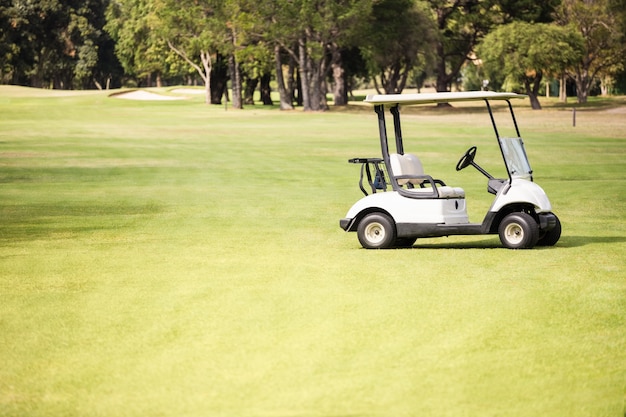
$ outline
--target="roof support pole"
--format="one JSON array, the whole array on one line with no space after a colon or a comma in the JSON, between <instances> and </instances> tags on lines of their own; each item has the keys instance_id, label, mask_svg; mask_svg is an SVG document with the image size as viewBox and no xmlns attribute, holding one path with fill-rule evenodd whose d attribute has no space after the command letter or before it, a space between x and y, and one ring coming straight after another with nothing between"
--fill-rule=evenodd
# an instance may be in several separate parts
<instances>
[{"instance_id":1,"label":"roof support pole","mask_svg":"<svg viewBox=\"0 0 626 417\"><path fill-rule=\"evenodd\" d=\"M399 109L399 105L396 105L390 108L390 111L393 116L396 148L398 154L404 154L403 141L401 129L400 116Z\"/></svg>"},{"instance_id":2,"label":"roof support pole","mask_svg":"<svg viewBox=\"0 0 626 417\"><path fill-rule=\"evenodd\" d=\"M386 165L389 166L389 153L387 136L387 132L385 120L384 109L384 105L375 105L375 111L378 117L379 133L382 155Z\"/></svg>"},{"instance_id":3,"label":"roof support pole","mask_svg":"<svg viewBox=\"0 0 626 417\"><path fill-rule=\"evenodd\" d=\"M510 112L513 122L516 132L517 136L518 137L522 138L521 137L518 127L518 126L512 106L510 100L506 100L507 103L509 107Z\"/></svg>"},{"instance_id":4,"label":"roof support pole","mask_svg":"<svg viewBox=\"0 0 626 417\"><path fill-rule=\"evenodd\" d=\"M485 100L486 106L488 110L488 111L496 137L499 143L499 137L500 139L499 133L497 129L496 123L493 114L492 109L488 100L486 98Z\"/></svg>"}]
</instances>

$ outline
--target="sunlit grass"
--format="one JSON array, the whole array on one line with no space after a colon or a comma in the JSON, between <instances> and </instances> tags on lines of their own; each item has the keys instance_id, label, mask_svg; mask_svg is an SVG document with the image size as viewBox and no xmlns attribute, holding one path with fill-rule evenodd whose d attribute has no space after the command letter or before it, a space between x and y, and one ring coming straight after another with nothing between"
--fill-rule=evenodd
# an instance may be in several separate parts
<instances>
[{"instance_id":1,"label":"sunlit grass","mask_svg":"<svg viewBox=\"0 0 626 417\"><path fill-rule=\"evenodd\" d=\"M361 250L355 235L342 232L337 222L359 197L357 166L346 163L349 157L379 155L374 112L360 110L307 114L254 107L239 111L203 106L201 96L173 102L136 102L113 99L102 93L57 97L0 86L0 396L0 416L328 416L351 415L400 416L622 416L624 412L626 248L624 164L626 120L614 109L580 110L576 128L571 126L571 110L532 111L520 100L519 122L537 182L546 190L565 230L557 246L520 252L502 249L497 236L424 239L408 250L373 251ZM407 110L405 134L410 151L420 155L428 171L467 191L472 221L481 221L491 201L484 178L474 170L454 171L454 165L468 146L479 145L477 162L494 171L501 170L488 118L479 112Z\"/></svg>"}]
</instances>

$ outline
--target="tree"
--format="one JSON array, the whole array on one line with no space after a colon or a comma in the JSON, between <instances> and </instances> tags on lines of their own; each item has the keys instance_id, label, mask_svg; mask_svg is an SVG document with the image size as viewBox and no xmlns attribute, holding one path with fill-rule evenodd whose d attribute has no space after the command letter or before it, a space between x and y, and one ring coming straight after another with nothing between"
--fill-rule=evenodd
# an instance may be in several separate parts
<instances>
[{"instance_id":1,"label":"tree","mask_svg":"<svg viewBox=\"0 0 626 417\"><path fill-rule=\"evenodd\" d=\"M172 62L170 52L166 42L155 29L157 22L155 11L155 3L151 0L118 0L110 3L106 11L107 21L105 29L115 41L115 53L124 69L126 76L143 79L149 87L152 83L154 78L157 86L161 85L162 77L171 75L169 68Z\"/></svg>"},{"instance_id":2,"label":"tree","mask_svg":"<svg viewBox=\"0 0 626 417\"><path fill-rule=\"evenodd\" d=\"M626 0L610 0L610 9L616 18L618 23L618 29L621 33L622 39L626 39ZM622 57L622 65L619 65L615 70L615 74L613 74L613 86L616 94L626 94L626 57Z\"/></svg>"},{"instance_id":3,"label":"tree","mask_svg":"<svg viewBox=\"0 0 626 417\"><path fill-rule=\"evenodd\" d=\"M248 41L247 28L249 24L245 14L242 13L242 2L239 0L223 0L221 8L221 14L224 21L223 23L226 29L226 36L227 43L221 48L222 52L228 56L228 70L231 83L232 99L232 107L236 109L243 109L243 84L240 66L239 53L244 50Z\"/></svg>"},{"instance_id":4,"label":"tree","mask_svg":"<svg viewBox=\"0 0 626 417\"><path fill-rule=\"evenodd\" d=\"M314 1L300 0L299 15L301 24L297 42L297 52L283 44L283 47L291 53L298 62L300 79L301 79L303 104L305 110L327 110L325 79L333 65L335 65L335 82L341 86L342 78L341 46L356 32L356 28L361 20L370 13L371 5L369 1L363 0L320 0ZM342 96L342 92L337 92L335 96Z\"/></svg>"},{"instance_id":5,"label":"tree","mask_svg":"<svg viewBox=\"0 0 626 417\"><path fill-rule=\"evenodd\" d=\"M239 0L241 11L241 18L247 20L246 30L249 40L244 53L249 57L243 59L244 73L250 73L257 72L257 66L251 62L256 61L258 56L262 62L266 57L271 57L276 77L276 83L279 94L281 110L293 110L292 98L283 75L283 66L284 50L281 45L286 44L294 44L298 33L297 25L290 23L296 20L296 8L292 1L278 0ZM267 48L267 54L263 51L259 48ZM251 61L250 56L256 56Z\"/></svg>"},{"instance_id":6,"label":"tree","mask_svg":"<svg viewBox=\"0 0 626 417\"><path fill-rule=\"evenodd\" d=\"M263 22L263 32L258 30L262 40L269 45L273 45L276 64L277 83L281 94L281 108L289 108L291 99L288 95L289 90L283 77L283 51L289 54L298 65L302 103L305 111L325 110L327 106L326 99L326 79L332 68L335 75L335 85L341 85L343 75L340 67L342 66L341 51L342 47L350 42L359 24L371 10L371 0L260 0L254 2L254 8L261 17L258 22ZM342 92L336 92L335 96L343 96Z\"/></svg>"},{"instance_id":7,"label":"tree","mask_svg":"<svg viewBox=\"0 0 626 417\"><path fill-rule=\"evenodd\" d=\"M497 7L501 13L501 22L505 24L515 21L522 21L530 23L550 23L554 21L554 13L562 0L544 0L540 1L534 0L498 0Z\"/></svg>"},{"instance_id":8,"label":"tree","mask_svg":"<svg viewBox=\"0 0 626 417\"><path fill-rule=\"evenodd\" d=\"M11 0L0 0L0 82L13 82L18 71L18 61L15 57L19 54L20 46L18 43L18 36L19 32L14 29L20 22L17 11L14 7Z\"/></svg>"},{"instance_id":9,"label":"tree","mask_svg":"<svg viewBox=\"0 0 626 417\"><path fill-rule=\"evenodd\" d=\"M400 94L405 87L412 70L417 66L421 66L420 71L424 70L426 62L430 61L432 56L429 52L432 48L435 36L435 29L432 21L424 8L413 0L382 0L374 5L371 22L368 29L367 42L362 49L371 69L374 74L379 74L383 90L388 94ZM377 92L381 93L375 78Z\"/></svg>"},{"instance_id":10,"label":"tree","mask_svg":"<svg viewBox=\"0 0 626 417\"><path fill-rule=\"evenodd\" d=\"M348 98L349 76L356 71L350 71L350 61L355 59L354 54L359 54L357 47L361 45L363 41L362 33L367 27L366 23L372 12L372 1L357 1L343 2L346 4L341 5L337 2L330 2L331 6L335 7L334 13L338 21L329 29L331 42L328 45L328 55L330 58L330 67L333 83L333 90L334 104L337 106L347 105Z\"/></svg>"},{"instance_id":11,"label":"tree","mask_svg":"<svg viewBox=\"0 0 626 417\"><path fill-rule=\"evenodd\" d=\"M369 77L368 65L364 58L361 50L356 46L349 48L342 48L340 52L340 65L334 59L331 64L333 73L334 85L333 92L335 106L347 104L358 79L365 79ZM341 73L337 74L339 66Z\"/></svg>"},{"instance_id":12,"label":"tree","mask_svg":"<svg viewBox=\"0 0 626 417\"><path fill-rule=\"evenodd\" d=\"M240 64L242 75L244 82L244 104L254 104L253 96L258 86L259 88L261 99L264 105L272 105L273 103L270 95L271 91L270 83L274 60L273 54L271 49L265 42L255 39L246 42L236 53L237 59Z\"/></svg>"},{"instance_id":13,"label":"tree","mask_svg":"<svg viewBox=\"0 0 626 417\"><path fill-rule=\"evenodd\" d=\"M124 71L115 53L115 42L105 29L106 23L106 12L108 0L101 3L102 7L97 13L98 27L102 29L98 38L96 64L93 68L91 74L93 78L93 82L98 89L120 88L124 74ZM86 84L82 88L88 88Z\"/></svg>"},{"instance_id":14,"label":"tree","mask_svg":"<svg viewBox=\"0 0 626 417\"><path fill-rule=\"evenodd\" d=\"M626 55L626 44L623 22L619 21L624 18L623 8L620 14L615 8L617 2L611 3L607 0L563 0L557 11L557 19L558 23L578 31L584 40L584 52L576 64L567 70L567 75L575 82L578 103L585 103L590 91L600 74L608 74L616 72L623 68Z\"/></svg>"},{"instance_id":15,"label":"tree","mask_svg":"<svg viewBox=\"0 0 626 417\"><path fill-rule=\"evenodd\" d=\"M155 28L160 36L164 39L170 49L178 55L197 72L204 82L205 86L205 102L209 104L215 102L211 83L214 60L216 60L220 49L232 41L228 32L222 9L223 2L219 0L154 0L156 15L159 21Z\"/></svg>"},{"instance_id":16,"label":"tree","mask_svg":"<svg viewBox=\"0 0 626 417\"><path fill-rule=\"evenodd\" d=\"M472 59L474 49L484 36L491 31L493 27L517 21L524 21L534 23L551 21L553 11L561 0L547 0L539 2L535 0L426 0L435 18L438 33L436 45L434 49L436 57L436 91L449 91L452 84L460 78L460 73L466 63Z\"/></svg>"},{"instance_id":17,"label":"tree","mask_svg":"<svg viewBox=\"0 0 626 417\"><path fill-rule=\"evenodd\" d=\"M99 50L110 46L109 39L102 29L104 22L102 16L107 0L73 0L9 1L3 0L0 4L0 37L1 41L0 54L2 60L1 71L5 80L8 76L10 82L38 87L69 88L85 88L97 83L96 77L100 56L107 56Z\"/></svg>"},{"instance_id":18,"label":"tree","mask_svg":"<svg viewBox=\"0 0 626 417\"><path fill-rule=\"evenodd\" d=\"M101 85L96 74L98 67L101 63L100 58L105 56L99 52L108 44L108 37L106 33L103 29L105 22L104 15L106 7L106 2L98 0L75 2L75 7L69 9L69 13L68 32L72 43L75 49L73 53L75 58L73 70L73 77L72 86L80 88L88 88L93 85ZM110 76L106 77L109 80Z\"/></svg>"},{"instance_id":19,"label":"tree","mask_svg":"<svg viewBox=\"0 0 626 417\"><path fill-rule=\"evenodd\" d=\"M549 74L558 75L568 68L579 59L582 53L582 38L576 33L568 29L549 24L534 24L523 22L516 22L500 27L486 36L478 49L478 55L483 61L485 73L499 81L498 77L504 78L506 82L523 85L525 92L529 95L531 103L533 109L542 109L538 99L538 94L543 76Z\"/></svg>"},{"instance_id":20,"label":"tree","mask_svg":"<svg viewBox=\"0 0 626 417\"><path fill-rule=\"evenodd\" d=\"M437 77L436 86L437 91L442 92L449 91L452 84L458 77L463 66L470 57L475 47L480 40L490 29L493 24L501 19L494 0L426 0L434 14L438 33L434 50L436 55L436 73Z\"/></svg>"}]
</instances>

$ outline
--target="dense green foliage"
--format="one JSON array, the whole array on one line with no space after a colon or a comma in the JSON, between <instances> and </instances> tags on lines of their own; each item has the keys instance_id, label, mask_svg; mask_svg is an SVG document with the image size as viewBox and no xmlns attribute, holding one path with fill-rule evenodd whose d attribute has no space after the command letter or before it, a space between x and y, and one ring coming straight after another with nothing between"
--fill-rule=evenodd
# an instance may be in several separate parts
<instances>
[{"instance_id":1,"label":"dense green foliage","mask_svg":"<svg viewBox=\"0 0 626 417\"><path fill-rule=\"evenodd\" d=\"M114 44L103 29L108 1L98 0L45 0L41 1L1 0L0 5L0 73L1 81L38 87L45 87L66 89L79 88L92 88L98 85L106 85L107 81L118 74L119 69L113 53Z\"/></svg>"},{"instance_id":2,"label":"dense green foliage","mask_svg":"<svg viewBox=\"0 0 626 417\"><path fill-rule=\"evenodd\" d=\"M477 54L484 59L485 73L493 83L493 88L504 84L506 90L514 90L523 85L525 91L530 97L533 108L541 108L537 96L545 76L559 77L567 68L571 68L578 61L584 50L584 38L575 31L563 27L545 24L531 24L523 22L515 22L510 24L501 26L487 35L481 44Z\"/></svg>"},{"instance_id":3,"label":"dense green foliage","mask_svg":"<svg viewBox=\"0 0 626 417\"><path fill-rule=\"evenodd\" d=\"M587 1L563 0L556 14L557 22L562 25L573 29L582 35L584 42L584 46L581 57L574 63L566 68L566 74L575 82L579 102L584 103L598 78L610 77L615 74L626 70L626 8L623 0L601 0Z\"/></svg>"},{"instance_id":4,"label":"dense green foliage","mask_svg":"<svg viewBox=\"0 0 626 417\"><path fill-rule=\"evenodd\" d=\"M0 82L48 88L75 89L204 83L207 103L220 103L230 82L232 106L241 108L244 101L250 102L251 92L259 85L265 104L270 104L270 81L279 93L282 108L291 108L294 102L308 110L327 110L327 93L333 93L335 104L346 105L349 90L360 82L372 83L382 93L402 92L408 84L419 88L427 78L438 91L446 91L465 82L468 89L476 86L463 77L470 62L486 62L486 56L477 56L478 46L487 35L503 25L522 22L538 26L527 32L520 53L548 46L554 61L567 64L555 78L568 77L581 103L600 86L606 92L616 88L626 67L626 14L621 0L553 0L546 2L499 0L196 0L48 0L35 2L24 0L0 0ZM545 37L550 30L568 30L584 37L584 48L575 48L576 56L556 43L547 46ZM511 75L505 67L511 65L495 60L489 64L495 86L504 77Z\"/></svg>"},{"instance_id":5,"label":"dense green foliage","mask_svg":"<svg viewBox=\"0 0 626 417\"><path fill-rule=\"evenodd\" d=\"M521 251L504 250L496 236L422 239L411 250L363 251L354 234L343 233L337 222L358 198L358 167L347 163L348 157L380 155L376 117L369 107L305 114L255 106L238 112L204 106L202 96L180 101L132 101L110 98L103 92L63 92L0 86L0 386L0 417L105 417L324 416L611 417L623 415L626 362L626 265L624 105L592 98L573 129L570 112L551 99L543 112L532 112L525 101L514 102L536 181L545 189L563 223L563 235L555 247ZM486 179L476 171L455 172L456 161L471 144L479 147L477 162L495 174L502 163L487 114L481 106L455 110L407 109L404 127L407 149L420 155L428 172L466 190L471 219L481 221L493 198L486 190Z\"/></svg>"}]
</instances>

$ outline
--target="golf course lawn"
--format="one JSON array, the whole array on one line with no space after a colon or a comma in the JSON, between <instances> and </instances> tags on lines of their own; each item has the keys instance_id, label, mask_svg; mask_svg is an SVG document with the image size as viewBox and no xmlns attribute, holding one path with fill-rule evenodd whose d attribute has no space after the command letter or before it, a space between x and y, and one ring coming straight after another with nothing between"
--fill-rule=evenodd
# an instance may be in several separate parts
<instances>
[{"instance_id":1,"label":"golf course lawn","mask_svg":"<svg viewBox=\"0 0 626 417\"><path fill-rule=\"evenodd\" d=\"M362 195L358 187L359 166L346 163L350 157L380 157L377 120L371 107L357 104L323 113L286 112L257 105L242 110L204 105L201 94L178 100L123 100L102 92L55 92L0 85L0 417L186 417L205 416L246 417L433 416L624 417L626 379L626 100L592 98L588 106L578 107L573 127L573 98L566 106L544 97L542 111L530 111L528 100L513 101L536 182L546 191L564 230L556 246L514 251L502 248L497 235L419 239L411 249L362 250L355 233L341 231L338 221ZM457 172L454 165L472 144L478 147L476 162L498 177L506 174L484 105L460 105L452 109L408 108L404 120L405 150L419 155L427 173L465 190L471 222L481 222L491 203L486 178L472 167ZM166 96L181 96L173 90L152 90Z\"/></svg>"}]
</instances>

